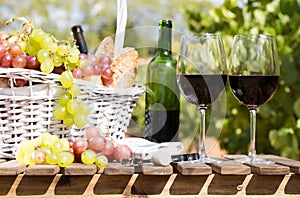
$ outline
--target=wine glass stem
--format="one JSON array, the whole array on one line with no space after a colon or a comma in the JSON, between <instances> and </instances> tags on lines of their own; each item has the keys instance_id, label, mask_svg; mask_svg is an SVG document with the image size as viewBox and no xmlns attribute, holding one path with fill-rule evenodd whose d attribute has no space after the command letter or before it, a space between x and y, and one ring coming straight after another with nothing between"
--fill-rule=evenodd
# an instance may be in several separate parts
<instances>
[{"instance_id":1,"label":"wine glass stem","mask_svg":"<svg viewBox=\"0 0 300 198\"><path fill-rule=\"evenodd\" d=\"M197 108L199 109L200 115L200 129L199 146L199 154L200 160L202 160L206 157L205 144L205 118L206 108L202 107Z\"/></svg>"},{"instance_id":2,"label":"wine glass stem","mask_svg":"<svg viewBox=\"0 0 300 198\"><path fill-rule=\"evenodd\" d=\"M250 147L248 156L253 160L256 156L255 142L256 136L256 108L252 109L249 109L250 113Z\"/></svg>"}]
</instances>

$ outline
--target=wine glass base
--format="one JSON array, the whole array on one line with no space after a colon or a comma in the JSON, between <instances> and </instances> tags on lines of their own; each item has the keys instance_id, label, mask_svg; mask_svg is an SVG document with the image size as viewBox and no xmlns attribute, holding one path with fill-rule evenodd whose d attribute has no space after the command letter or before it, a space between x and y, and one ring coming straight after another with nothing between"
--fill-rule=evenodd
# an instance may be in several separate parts
<instances>
[{"instance_id":1,"label":"wine glass base","mask_svg":"<svg viewBox=\"0 0 300 198\"><path fill-rule=\"evenodd\" d=\"M234 161L244 164L250 164L254 163L263 164L275 164L275 162L267 160L262 159L257 157L248 157L250 156L243 158L235 160Z\"/></svg>"}]
</instances>

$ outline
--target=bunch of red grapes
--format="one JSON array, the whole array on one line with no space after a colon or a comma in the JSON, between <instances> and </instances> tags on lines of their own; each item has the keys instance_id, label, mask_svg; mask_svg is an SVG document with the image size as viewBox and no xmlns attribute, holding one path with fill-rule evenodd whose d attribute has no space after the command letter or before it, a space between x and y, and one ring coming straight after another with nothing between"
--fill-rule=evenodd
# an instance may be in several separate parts
<instances>
[{"instance_id":1,"label":"bunch of red grapes","mask_svg":"<svg viewBox=\"0 0 300 198\"><path fill-rule=\"evenodd\" d=\"M24 25L22 31L14 35L10 36L4 32L0 32L0 68L23 68L37 70L46 73L52 73L61 74L67 70L72 71L74 78L89 80L91 76L101 76L103 86L108 86L112 84L113 80L112 78L113 72L110 67L112 61L110 57L106 55L95 56L91 54L87 55L80 52L74 41L69 42L57 40L54 36L33 25L30 21L26 21L26 25ZM15 86L25 86L26 83L15 84Z\"/></svg>"}]
</instances>

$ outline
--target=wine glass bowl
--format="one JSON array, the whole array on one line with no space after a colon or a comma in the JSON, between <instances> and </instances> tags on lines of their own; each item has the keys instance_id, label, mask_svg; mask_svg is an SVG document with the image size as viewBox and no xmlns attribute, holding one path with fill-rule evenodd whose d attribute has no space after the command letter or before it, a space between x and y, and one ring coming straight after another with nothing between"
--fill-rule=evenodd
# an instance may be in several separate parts
<instances>
[{"instance_id":1,"label":"wine glass bowl","mask_svg":"<svg viewBox=\"0 0 300 198\"><path fill-rule=\"evenodd\" d=\"M214 34L200 34L202 35L193 36L183 35L181 41L180 45L179 60L177 66L177 83L182 94L189 103L196 105L200 113L200 127L199 150L199 161L207 163L216 161L206 156L205 145L205 115L206 109L220 97L225 90L225 86L227 79L227 71L225 53L222 38L220 35Z\"/></svg>"},{"instance_id":2,"label":"wine glass bowl","mask_svg":"<svg viewBox=\"0 0 300 198\"><path fill-rule=\"evenodd\" d=\"M270 163L261 159L257 158L255 146L256 126L256 112L259 107L267 102L272 98L276 91L278 81L280 73L278 58L275 40L273 36L261 34L246 34L244 35L235 35L233 42L230 56L229 69L228 73L229 75L229 82L231 90L236 99L247 107L250 113L250 147L248 157L239 161L246 163L250 163L254 162L265 163Z\"/></svg>"}]
</instances>

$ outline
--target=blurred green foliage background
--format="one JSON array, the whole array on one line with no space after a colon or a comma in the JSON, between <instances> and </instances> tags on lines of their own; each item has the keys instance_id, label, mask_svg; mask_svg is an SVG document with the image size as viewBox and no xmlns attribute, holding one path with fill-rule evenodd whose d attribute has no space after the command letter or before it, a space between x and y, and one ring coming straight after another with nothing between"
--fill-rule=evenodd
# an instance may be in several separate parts
<instances>
[{"instance_id":1,"label":"blurred green foliage background","mask_svg":"<svg viewBox=\"0 0 300 198\"><path fill-rule=\"evenodd\" d=\"M150 58L155 51L157 36L146 28L150 26L156 27L160 19L172 19L174 24L174 36L173 49L175 56L178 51L181 34L204 33L217 33L222 34L228 58L234 34L251 33L267 33L275 36L277 43L281 67L281 73L279 86L275 95L268 103L259 108L257 119L257 153L268 153L277 154L299 160L300 126L300 13L300 0L223 0L218 1L196 0L169 0L128 0L128 20L126 36L126 44L137 48L141 59L139 68L137 72L137 81L145 83L145 69ZM12 32L20 27L5 27L5 21L12 17L21 16L31 19L46 31L61 39L70 37L70 27L76 24L82 24L91 53L96 48L102 39L115 33L116 15L116 1L105 0L101 1L93 0L82 1L78 0L63 1L57 0L42 0L38 1L26 0L20 1L0 0L0 30ZM243 153L247 155L249 142L249 113L245 106L238 103L227 86L227 91L220 102L215 104L208 110L207 115L208 136L213 136L218 139L222 147L230 153ZM181 101L182 108L181 113L180 140L188 143L191 147L195 146L199 114L195 107L187 103L182 96ZM130 127L130 132L142 136L144 117L144 97L141 97L133 113L133 117ZM226 114L216 112L217 109L226 109Z\"/></svg>"}]
</instances>

